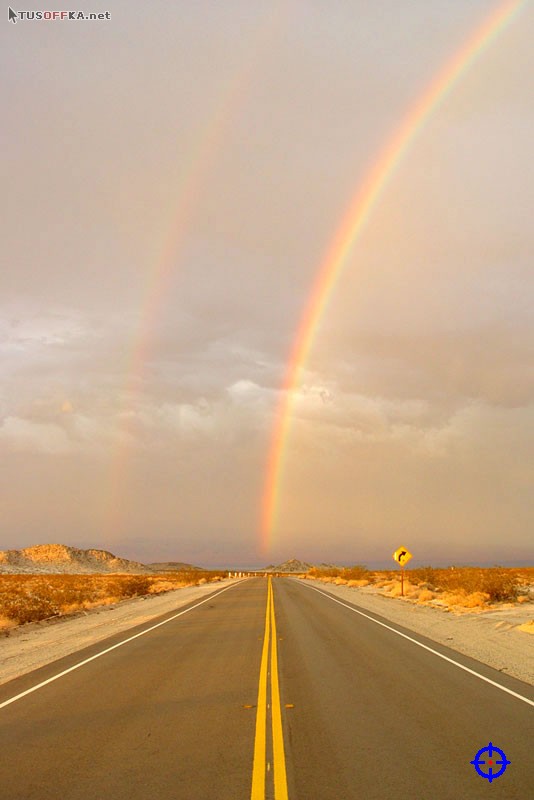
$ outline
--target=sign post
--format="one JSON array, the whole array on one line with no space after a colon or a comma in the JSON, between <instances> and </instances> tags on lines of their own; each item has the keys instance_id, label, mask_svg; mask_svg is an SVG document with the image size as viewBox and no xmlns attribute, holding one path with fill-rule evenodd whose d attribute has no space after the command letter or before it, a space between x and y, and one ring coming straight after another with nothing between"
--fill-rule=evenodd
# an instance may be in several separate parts
<instances>
[{"instance_id":1,"label":"sign post","mask_svg":"<svg viewBox=\"0 0 534 800\"><path fill-rule=\"evenodd\" d=\"M412 554L404 547L400 547L393 553L393 559L400 565L401 571L401 596L404 596L404 567L407 562L412 558Z\"/></svg>"}]
</instances>

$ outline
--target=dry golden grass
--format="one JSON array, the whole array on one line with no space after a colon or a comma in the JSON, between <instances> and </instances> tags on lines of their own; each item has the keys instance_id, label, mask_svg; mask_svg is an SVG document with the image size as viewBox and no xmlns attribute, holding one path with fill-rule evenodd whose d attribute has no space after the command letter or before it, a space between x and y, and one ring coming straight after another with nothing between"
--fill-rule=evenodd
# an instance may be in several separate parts
<instances>
[{"instance_id":1,"label":"dry golden grass","mask_svg":"<svg viewBox=\"0 0 534 800\"><path fill-rule=\"evenodd\" d=\"M0 616L0 633L5 633L7 632L16 625L15 621L5 616Z\"/></svg>"},{"instance_id":2,"label":"dry golden grass","mask_svg":"<svg viewBox=\"0 0 534 800\"><path fill-rule=\"evenodd\" d=\"M321 569L319 568L312 568L307 574L309 577L322 580L329 578L333 581L339 579L342 581L369 579L370 575L369 571L365 566L357 564L351 567L339 568L334 567Z\"/></svg>"},{"instance_id":3,"label":"dry golden grass","mask_svg":"<svg viewBox=\"0 0 534 800\"><path fill-rule=\"evenodd\" d=\"M435 597L435 593L427 589L421 589L418 596L418 600L423 603L433 599Z\"/></svg>"},{"instance_id":4,"label":"dry golden grass","mask_svg":"<svg viewBox=\"0 0 534 800\"><path fill-rule=\"evenodd\" d=\"M516 600L522 587L534 582L534 568L512 568L494 567L490 568L460 567L437 569L430 567L426 567L406 571L411 581L426 584L428 589L440 590L448 594L470 595L477 594L487 595L487 600L494 601Z\"/></svg>"},{"instance_id":5,"label":"dry golden grass","mask_svg":"<svg viewBox=\"0 0 534 800\"><path fill-rule=\"evenodd\" d=\"M99 606L114 604L126 598L160 593L174 589L221 579L226 573L215 571L200 571L196 570L147 575L115 574L111 575L93 574L0 574L0 630L5 632L15 625L38 621Z\"/></svg>"},{"instance_id":6,"label":"dry golden grass","mask_svg":"<svg viewBox=\"0 0 534 800\"><path fill-rule=\"evenodd\" d=\"M515 568L493 567L489 568L473 567L455 567L443 568L424 567L415 569L406 569L404 580L404 597L422 604L436 600L440 605L470 609L481 609L495 602L512 602L525 603L534 598L530 587L534 586L534 567ZM311 569L305 577L339 585L347 585L351 587L360 587L372 584L388 596L397 597L401 595L401 584L398 570L391 570L370 572L362 564L349 568Z\"/></svg>"},{"instance_id":7,"label":"dry golden grass","mask_svg":"<svg viewBox=\"0 0 534 800\"><path fill-rule=\"evenodd\" d=\"M527 633L534 634L534 620L529 620L528 622L523 624L523 625L518 626L518 630L522 631Z\"/></svg>"}]
</instances>

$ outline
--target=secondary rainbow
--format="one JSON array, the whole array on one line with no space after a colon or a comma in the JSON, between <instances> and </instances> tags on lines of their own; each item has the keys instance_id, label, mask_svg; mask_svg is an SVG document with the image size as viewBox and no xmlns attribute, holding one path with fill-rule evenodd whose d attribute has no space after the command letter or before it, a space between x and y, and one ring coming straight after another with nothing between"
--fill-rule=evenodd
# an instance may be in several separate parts
<instances>
[{"instance_id":1,"label":"secondary rainbow","mask_svg":"<svg viewBox=\"0 0 534 800\"><path fill-rule=\"evenodd\" d=\"M125 492L134 437L129 433L132 415L127 413L136 408L143 389L146 368L152 348L158 317L163 306L193 219L199 208L201 200L208 187L214 165L232 124L244 106L262 60L272 49L273 42L285 26L288 14L287 4L278 0L261 16L254 34L246 43L240 68L228 82L198 135L182 175L175 203L168 214L167 234L147 274L141 293L139 319L125 363L125 380L121 390L122 405L117 442L112 452L105 481L102 525L107 539L120 533L123 510L121 500Z\"/></svg>"},{"instance_id":2,"label":"secondary rainbow","mask_svg":"<svg viewBox=\"0 0 534 800\"><path fill-rule=\"evenodd\" d=\"M281 392L281 398L276 415L267 462L261 508L260 533L260 545L263 552L268 550L274 530L284 463L284 457L293 411L295 392L299 384L301 373L309 355L318 326L332 292L352 250L387 184L408 149L431 115L446 97L464 73L526 4L527 0L507 0L496 7L467 39L463 45L437 74L416 101L379 154L358 188L316 274L316 278L294 340Z\"/></svg>"}]
</instances>

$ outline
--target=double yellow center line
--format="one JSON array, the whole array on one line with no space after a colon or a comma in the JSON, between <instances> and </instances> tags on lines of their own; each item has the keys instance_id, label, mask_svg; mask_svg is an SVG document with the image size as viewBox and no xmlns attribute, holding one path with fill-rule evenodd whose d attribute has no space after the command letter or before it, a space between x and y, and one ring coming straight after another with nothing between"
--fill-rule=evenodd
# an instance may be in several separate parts
<instances>
[{"instance_id":1,"label":"double yellow center line","mask_svg":"<svg viewBox=\"0 0 534 800\"><path fill-rule=\"evenodd\" d=\"M272 727L272 770L274 785L274 800L288 800L287 782L280 698L277 645L277 638L272 581L269 576L268 585L265 630L262 652L259 681L254 752L251 800L265 800L267 776L271 774L271 763L267 759L267 713L269 708ZM268 678L270 673L270 705L268 701L269 682Z\"/></svg>"}]
</instances>

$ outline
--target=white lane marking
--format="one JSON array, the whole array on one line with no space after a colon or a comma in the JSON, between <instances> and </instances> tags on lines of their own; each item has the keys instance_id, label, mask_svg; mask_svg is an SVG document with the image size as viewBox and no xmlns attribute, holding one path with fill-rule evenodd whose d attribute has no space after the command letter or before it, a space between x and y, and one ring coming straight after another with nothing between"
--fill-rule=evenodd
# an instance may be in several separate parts
<instances>
[{"instance_id":1,"label":"white lane marking","mask_svg":"<svg viewBox=\"0 0 534 800\"><path fill-rule=\"evenodd\" d=\"M0 708L1 709L53 682L79 668L124 645L189 612L218 596L225 591L234 587L243 581L241 580L222 589L214 594L210 594L205 599L186 609L158 623L105 649L36 685L1 703Z\"/></svg>"},{"instance_id":2,"label":"white lane marking","mask_svg":"<svg viewBox=\"0 0 534 800\"><path fill-rule=\"evenodd\" d=\"M473 670L411 637L380 621L348 604L317 588L308 584L304 583L306 587L315 591L333 601L381 626L406 639L450 663L503 691L534 707L534 701L519 694Z\"/></svg>"}]
</instances>

